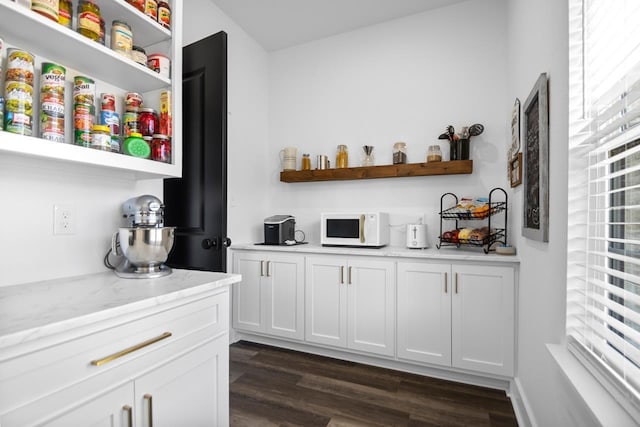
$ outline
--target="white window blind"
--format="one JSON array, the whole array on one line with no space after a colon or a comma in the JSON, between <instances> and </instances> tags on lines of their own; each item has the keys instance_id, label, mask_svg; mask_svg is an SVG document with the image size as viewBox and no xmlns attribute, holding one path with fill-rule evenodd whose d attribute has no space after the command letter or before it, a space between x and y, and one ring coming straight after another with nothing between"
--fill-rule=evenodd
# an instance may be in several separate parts
<instances>
[{"instance_id":1,"label":"white window blind","mask_svg":"<svg viewBox=\"0 0 640 427\"><path fill-rule=\"evenodd\" d=\"M570 0L570 144L567 322L569 347L617 398L636 420L640 421L640 125L640 8L640 0Z\"/></svg>"}]
</instances>

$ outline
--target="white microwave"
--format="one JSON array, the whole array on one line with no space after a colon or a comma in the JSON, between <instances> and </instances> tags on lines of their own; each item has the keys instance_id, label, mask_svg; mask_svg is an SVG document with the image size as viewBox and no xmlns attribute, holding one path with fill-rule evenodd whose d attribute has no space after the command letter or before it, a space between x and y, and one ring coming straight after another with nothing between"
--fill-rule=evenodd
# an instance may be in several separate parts
<instances>
[{"instance_id":1,"label":"white microwave","mask_svg":"<svg viewBox=\"0 0 640 427\"><path fill-rule=\"evenodd\" d=\"M388 244L390 235L388 214L381 212L372 212L368 213L321 213L321 245L326 246L372 247L378 248Z\"/></svg>"}]
</instances>

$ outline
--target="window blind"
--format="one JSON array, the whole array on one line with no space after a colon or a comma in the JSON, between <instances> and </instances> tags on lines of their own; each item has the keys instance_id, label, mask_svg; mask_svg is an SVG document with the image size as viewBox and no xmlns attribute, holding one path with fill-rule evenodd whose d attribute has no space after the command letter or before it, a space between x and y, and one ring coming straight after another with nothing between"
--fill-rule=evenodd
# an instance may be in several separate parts
<instances>
[{"instance_id":1,"label":"window blind","mask_svg":"<svg viewBox=\"0 0 640 427\"><path fill-rule=\"evenodd\" d=\"M640 6L638 0L570 0L569 14L570 18L570 140L568 224L567 330L569 347L588 368L618 399L636 420L640 420L640 125Z\"/></svg>"}]
</instances>

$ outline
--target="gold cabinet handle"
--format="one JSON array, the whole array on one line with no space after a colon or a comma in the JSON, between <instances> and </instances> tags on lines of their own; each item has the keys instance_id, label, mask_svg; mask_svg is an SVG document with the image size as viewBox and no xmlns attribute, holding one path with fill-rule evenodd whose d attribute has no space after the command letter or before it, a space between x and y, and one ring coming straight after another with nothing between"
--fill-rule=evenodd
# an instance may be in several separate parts
<instances>
[{"instance_id":1,"label":"gold cabinet handle","mask_svg":"<svg viewBox=\"0 0 640 427\"><path fill-rule=\"evenodd\" d=\"M455 293L458 294L458 273L455 273Z\"/></svg>"},{"instance_id":2,"label":"gold cabinet handle","mask_svg":"<svg viewBox=\"0 0 640 427\"><path fill-rule=\"evenodd\" d=\"M128 427L133 427L132 407L128 405L124 405L123 408L122 408L125 413Z\"/></svg>"},{"instance_id":3,"label":"gold cabinet handle","mask_svg":"<svg viewBox=\"0 0 640 427\"><path fill-rule=\"evenodd\" d=\"M148 418L148 422L147 420L148 427L153 427L153 423L152 404L152 395L150 394L146 394L143 397L146 402L147 402L147 406L148 414L147 412Z\"/></svg>"},{"instance_id":4,"label":"gold cabinet handle","mask_svg":"<svg viewBox=\"0 0 640 427\"><path fill-rule=\"evenodd\" d=\"M340 284L344 284L344 266L341 266L340 269Z\"/></svg>"},{"instance_id":5,"label":"gold cabinet handle","mask_svg":"<svg viewBox=\"0 0 640 427\"><path fill-rule=\"evenodd\" d=\"M272 262L268 261L266 263L266 277L270 277L270 263Z\"/></svg>"},{"instance_id":6,"label":"gold cabinet handle","mask_svg":"<svg viewBox=\"0 0 640 427\"><path fill-rule=\"evenodd\" d=\"M260 262L260 276L263 277L264 275L264 262L262 259Z\"/></svg>"},{"instance_id":7,"label":"gold cabinet handle","mask_svg":"<svg viewBox=\"0 0 640 427\"><path fill-rule=\"evenodd\" d=\"M448 293L448 275L446 271L444 274L444 288L445 294Z\"/></svg>"},{"instance_id":8,"label":"gold cabinet handle","mask_svg":"<svg viewBox=\"0 0 640 427\"><path fill-rule=\"evenodd\" d=\"M145 347L165 339L173 335L169 332L166 332L161 335L120 351L116 353L110 355L103 358L91 361L91 365L98 366L103 365L128 354L132 353Z\"/></svg>"},{"instance_id":9,"label":"gold cabinet handle","mask_svg":"<svg viewBox=\"0 0 640 427\"><path fill-rule=\"evenodd\" d=\"M348 271L348 284L352 284L352 268L353 267L349 266Z\"/></svg>"},{"instance_id":10,"label":"gold cabinet handle","mask_svg":"<svg viewBox=\"0 0 640 427\"><path fill-rule=\"evenodd\" d=\"M365 216L366 215L362 214L359 219L360 237L360 243L365 243L364 229L365 225Z\"/></svg>"}]
</instances>

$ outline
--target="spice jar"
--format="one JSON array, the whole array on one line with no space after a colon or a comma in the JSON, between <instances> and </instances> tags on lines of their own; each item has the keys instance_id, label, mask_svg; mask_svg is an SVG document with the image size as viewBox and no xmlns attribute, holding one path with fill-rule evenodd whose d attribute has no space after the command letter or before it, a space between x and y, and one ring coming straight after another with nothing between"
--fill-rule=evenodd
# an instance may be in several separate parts
<instances>
[{"instance_id":1,"label":"spice jar","mask_svg":"<svg viewBox=\"0 0 640 427\"><path fill-rule=\"evenodd\" d=\"M438 162L442 160L442 155L441 150L439 145L431 145L428 150L427 157L427 162Z\"/></svg>"},{"instance_id":2,"label":"spice jar","mask_svg":"<svg viewBox=\"0 0 640 427\"><path fill-rule=\"evenodd\" d=\"M138 122L139 129L140 133L144 136L152 136L157 133L159 129L158 116L155 110L150 108L140 108L140 112Z\"/></svg>"},{"instance_id":3,"label":"spice jar","mask_svg":"<svg viewBox=\"0 0 640 427\"><path fill-rule=\"evenodd\" d=\"M336 168L347 168L348 166L348 155L347 146L345 145L338 145L337 147L336 164Z\"/></svg>"},{"instance_id":4,"label":"spice jar","mask_svg":"<svg viewBox=\"0 0 640 427\"><path fill-rule=\"evenodd\" d=\"M78 16L77 21L77 32L94 41L100 41L101 21L102 20L99 6L88 0L80 0L77 9Z\"/></svg>"},{"instance_id":5,"label":"spice jar","mask_svg":"<svg viewBox=\"0 0 640 427\"><path fill-rule=\"evenodd\" d=\"M406 143L402 142L398 142L394 144L393 149L393 164L404 164L407 162L406 147Z\"/></svg>"},{"instance_id":6,"label":"spice jar","mask_svg":"<svg viewBox=\"0 0 640 427\"><path fill-rule=\"evenodd\" d=\"M105 125L93 125L92 129L91 140L91 147L103 151L111 151L111 137L110 128Z\"/></svg>"},{"instance_id":7,"label":"spice jar","mask_svg":"<svg viewBox=\"0 0 640 427\"><path fill-rule=\"evenodd\" d=\"M141 134L134 132L128 137L126 139L123 146L123 152L128 155L136 157L145 158L149 158L151 153L151 149L148 143L143 139Z\"/></svg>"},{"instance_id":8,"label":"spice jar","mask_svg":"<svg viewBox=\"0 0 640 427\"><path fill-rule=\"evenodd\" d=\"M151 156L152 160L158 161L166 163L171 163L171 143L167 135L158 134L154 134L153 137L151 147Z\"/></svg>"},{"instance_id":9,"label":"spice jar","mask_svg":"<svg viewBox=\"0 0 640 427\"><path fill-rule=\"evenodd\" d=\"M310 170L311 168L311 164L310 155L308 154L303 154L302 157L301 166L301 170Z\"/></svg>"}]
</instances>

